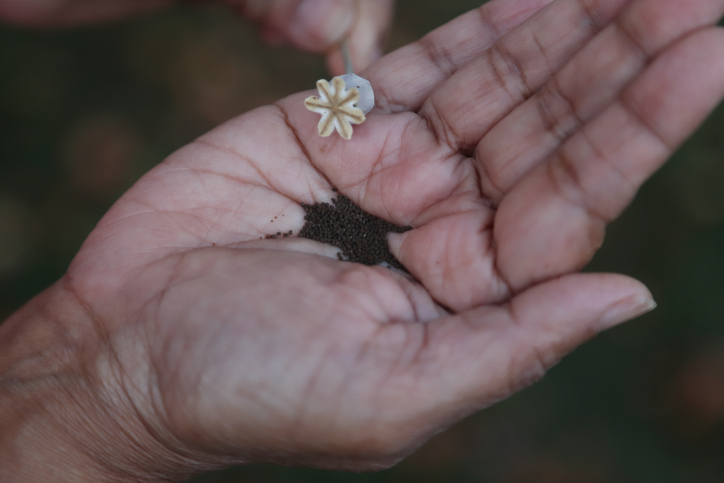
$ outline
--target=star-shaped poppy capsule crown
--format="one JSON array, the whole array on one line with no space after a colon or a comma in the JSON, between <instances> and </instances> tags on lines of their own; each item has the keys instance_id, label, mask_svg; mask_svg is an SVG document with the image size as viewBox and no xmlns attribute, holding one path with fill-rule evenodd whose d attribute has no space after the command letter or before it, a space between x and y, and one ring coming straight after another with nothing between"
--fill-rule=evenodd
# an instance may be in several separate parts
<instances>
[{"instance_id":1,"label":"star-shaped poppy capsule crown","mask_svg":"<svg viewBox=\"0 0 724 483\"><path fill-rule=\"evenodd\" d=\"M345 141L351 139L353 132L352 124L362 124L366 118L364 112L356 106L360 96L359 92L356 88L346 89L345 81L339 77L332 78L331 84L325 80L318 80L317 85L320 97L310 96L304 102L307 109L322 115L318 125L318 131L321 137L328 137L335 129Z\"/></svg>"}]
</instances>

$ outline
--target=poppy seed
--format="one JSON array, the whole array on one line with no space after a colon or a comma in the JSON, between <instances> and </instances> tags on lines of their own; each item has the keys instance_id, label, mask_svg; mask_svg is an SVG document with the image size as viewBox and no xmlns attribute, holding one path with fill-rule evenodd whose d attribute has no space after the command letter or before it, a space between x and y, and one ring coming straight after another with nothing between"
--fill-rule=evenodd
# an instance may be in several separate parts
<instances>
[{"instance_id":1,"label":"poppy seed","mask_svg":"<svg viewBox=\"0 0 724 483\"><path fill-rule=\"evenodd\" d=\"M345 196L340 195L331 200L331 204L325 202L312 205L300 204L306 213L305 218L306 222L298 236L333 245L342 250L337 255L338 259L356 262L371 266L385 262L391 266L399 269L406 270L390 252L387 243L387 236L388 232L399 233L409 231L413 227L401 227L365 212Z\"/></svg>"}]
</instances>

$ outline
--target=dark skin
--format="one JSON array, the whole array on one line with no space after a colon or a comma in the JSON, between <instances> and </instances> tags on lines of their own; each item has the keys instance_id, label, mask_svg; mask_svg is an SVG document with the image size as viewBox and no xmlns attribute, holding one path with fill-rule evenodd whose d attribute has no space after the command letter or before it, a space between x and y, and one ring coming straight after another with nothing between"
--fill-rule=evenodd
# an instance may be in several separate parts
<instances>
[{"instance_id":1,"label":"dark skin","mask_svg":"<svg viewBox=\"0 0 724 483\"><path fill-rule=\"evenodd\" d=\"M591 336L654 308L650 293L640 282L616 274L577 274L601 245L605 226L630 203L638 188L700 123L724 94L724 32L714 26L724 10L720 0L495 0L370 65L361 75L373 83L379 103L349 141L317 136L318 116L304 109L305 91L233 119L179 150L147 174L114 205L86 241L64 277L9 319L0 330L0 444L0 475L4 481L49 481L61 474L71 481L178 481L196 472L236 463L271 462L337 469L370 470L391 466L438 431L538 380L551 365ZM369 213L414 230L389 236L390 249L414 276L415 281L386 269L336 261L337 249L304 239L258 239L273 231L299 230L303 224L302 204L330 200L334 186Z\"/></svg>"}]
</instances>

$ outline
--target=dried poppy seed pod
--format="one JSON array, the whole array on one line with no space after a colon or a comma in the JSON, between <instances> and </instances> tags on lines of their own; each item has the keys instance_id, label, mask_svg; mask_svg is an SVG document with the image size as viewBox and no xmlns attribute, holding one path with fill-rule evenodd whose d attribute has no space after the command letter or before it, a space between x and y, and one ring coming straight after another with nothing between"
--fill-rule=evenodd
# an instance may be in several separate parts
<instances>
[{"instance_id":1,"label":"dried poppy seed pod","mask_svg":"<svg viewBox=\"0 0 724 483\"><path fill-rule=\"evenodd\" d=\"M362 110L356 107L359 99L359 92L356 88L348 89L342 77L334 77L330 83L325 80L318 80L317 85L320 97L310 96L304 102L306 109L321 114L321 118L318 124L318 132L321 137L328 137L335 129L345 141L350 139L353 133L352 124L362 124L366 118Z\"/></svg>"}]
</instances>

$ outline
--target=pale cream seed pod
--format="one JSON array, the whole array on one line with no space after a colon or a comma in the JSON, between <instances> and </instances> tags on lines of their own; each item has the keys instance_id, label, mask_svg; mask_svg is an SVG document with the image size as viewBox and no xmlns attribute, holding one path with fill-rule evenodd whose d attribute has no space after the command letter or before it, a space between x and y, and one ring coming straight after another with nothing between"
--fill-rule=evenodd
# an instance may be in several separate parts
<instances>
[{"instance_id":1,"label":"pale cream seed pod","mask_svg":"<svg viewBox=\"0 0 724 483\"><path fill-rule=\"evenodd\" d=\"M347 140L351 139L353 132L352 124L362 124L366 119L365 113L358 105L360 98L360 91L355 87L350 88L341 76L333 78L331 83L322 79L317 82L319 97L311 96L304 100L305 107L309 110L321 114L321 118L318 124L319 136L328 137L335 129L343 139ZM365 106L369 107L369 94L367 94ZM371 92L370 85L367 92Z\"/></svg>"}]
</instances>

